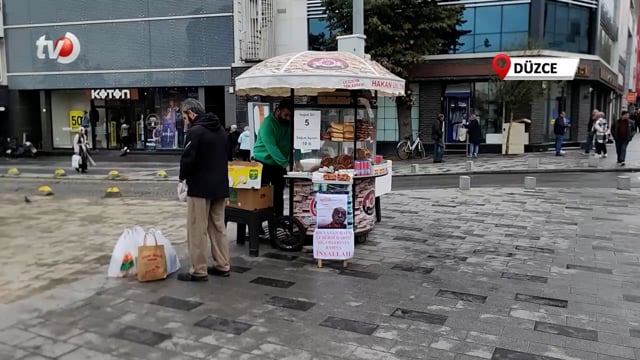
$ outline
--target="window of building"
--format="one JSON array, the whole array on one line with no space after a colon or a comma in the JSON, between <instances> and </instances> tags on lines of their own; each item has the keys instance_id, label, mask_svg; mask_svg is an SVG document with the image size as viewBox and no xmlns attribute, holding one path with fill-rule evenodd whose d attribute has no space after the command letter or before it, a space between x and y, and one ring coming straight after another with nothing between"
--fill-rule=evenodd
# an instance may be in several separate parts
<instances>
[{"instance_id":1,"label":"window of building","mask_svg":"<svg viewBox=\"0 0 640 360\"><path fill-rule=\"evenodd\" d=\"M546 48L579 53L592 53L594 48L592 42L593 25L591 20L594 12L589 8L551 1L547 1L545 7L544 43Z\"/></svg>"},{"instance_id":2,"label":"window of building","mask_svg":"<svg viewBox=\"0 0 640 360\"><path fill-rule=\"evenodd\" d=\"M337 43L331 41L332 39L332 33L329 29L326 19L322 18L312 18L308 20L308 46L309 50L318 51L333 51L337 50Z\"/></svg>"},{"instance_id":3,"label":"window of building","mask_svg":"<svg viewBox=\"0 0 640 360\"><path fill-rule=\"evenodd\" d=\"M378 104L377 115L377 141L382 141L395 142L399 141L398 123L397 110L394 97L378 97L377 106ZM412 125L414 140L418 134L419 118L419 106L418 101L415 101L411 113ZM411 89L416 99L419 98L419 84L411 84Z\"/></svg>"},{"instance_id":4,"label":"window of building","mask_svg":"<svg viewBox=\"0 0 640 360\"><path fill-rule=\"evenodd\" d=\"M488 52L505 51L522 49L527 45L529 34L529 4L517 4L515 5L483 6L466 8L463 12L463 20L466 22L458 28L472 32L462 37L458 41L463 44L456 49L451 51L451 53L467 53Z\"/></svg>"}]
</instances>

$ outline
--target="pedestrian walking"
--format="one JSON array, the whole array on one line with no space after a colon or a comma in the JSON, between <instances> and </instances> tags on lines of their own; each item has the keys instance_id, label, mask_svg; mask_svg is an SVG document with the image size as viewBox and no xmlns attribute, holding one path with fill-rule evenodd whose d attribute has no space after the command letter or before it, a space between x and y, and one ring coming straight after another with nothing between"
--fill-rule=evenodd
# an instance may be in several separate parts
<instances>
[{"instance_id":1,"label":"pedestrian walking","mask_svg":"<svg viewBox=\"0 0 640 360\"><path fill-rule=\"evenodd\" d=\"M592 111L591 117L589 120L587 128L587 136L585 144L585 154L589 155L594 145L594 137L595 135L594 126L596 122L599 118L600 112L597 108Z\"/></svg>"},{"instance_id":2,"label":"pedestrian walking","mask_svg":"<svg viewBox=\"0 0 640 360\"><path fill-rule=\"evenodd\" d=\"M469 123L467 126L468 128L467 137L469 144L468 154L473 157L478 158L479 148L482 141L482 130L476 115L472 115Z\"/></svg>"},{"instance_id":3,"label":"pedestrian walking","mask_svg":"<svg viewBox=\"0 0 640 360\"><path fill-rule=\"evenodd\" d=\"M181 158L179 180L187 183L187 241L191 265L190 272L177 275L179 281L208 281L208 274L226 277L230 275L229 249L226 237L225 216L225 203L229 195L227 158L228 140L226 132L217 116L210 113L206 113L202 104L194 99L187 99L180 105L183 118L187 120L189 129L187 133L185 147ZM214 266L208 267L207 243L210 243Z\"/></svg>"},{"instance_id":4,"label":"pedestrian walking","mask_svg":"<svg viewBox=\"0 0 640 360\"><path fill-rule=\"evenodd\" d=\"M433 163L440 163L444 162L445 141L444 136L444 121L445 117L441 112L437 117L437 118L434 122L432 129L432 139L434 142Z\"/></svg>"},{"instance_id":5,"label":"pedestrian walking","mask_svg":"<svg viewBox=\"0 0 640 360\"><path fill-rule=\"evenodd\" d=\"M567 121L566 116L566 112L562 111L559 116L555 121L554 125L555 143L555 148L556 156L564 156L565 152L562 149L563 141L567 130L570 126Z\"/></svg>"},{"instance_id":6,"label":"pedestrian walking","mask_svg":"<svg viewBox=\"0 0 640 360\"><path fill-rule=\"evenodd\" d=\"M605 113L599 111L596 115L597 119L593 126L593 130L589 131L594 133L595 143L595 152L596 156L600 156L602 158L607 158L607 143L608 139L611 134L608 122L604 117Z\"/></svg>"},{"instance_id":7,"label":"pedestrian walking","mask_svg":"<svg viewBox=\"0 0 640 360\"><path fill-rule=\"evenodd\" d=\"M250 146L251 135L249 127L245 126L243 131L240 135L238 139L239 146L239 150L238 154L240 159L243 161L250 161L251 151L251 144Z\"/></svg>"},{"instance_id":8,"label":"pedestrian walking","mask_svg":"<svg viewBox=\"0 0 640 360\"><path fill-rule=\"evenodd\" d=\"M627 147L629 143L635 135L636 127L635 123L629 118L629 113L626 111L622 111L620 119L614 122L611 126L611 132L615 142L617 157L617 163L621 166L625 166Z\"/></svg>"},{"instance_id":9,"label":"pedestrian walking","mask_svg":"<svg viewBox=\"0 0 640 360\"><path fill-rule=\"evenodd\" d=\"M96 107L94 100L91 100L90 103L89 119L90 123L91 131L90 130L91 136L91 144L92 148L95 152L96 149L97 143L97 135L96 131L97 125L99 121L99 113Z\"/></svg>"},{"instance_id":10,"label":"pedestrian walking","mask_svg":"<svg viewBox=\"0 0 640 360\"><path fill-rule=\"evenodd\" d=\"M74 168L78 172L86 173L88 168L89 157L88 152L88 144L85 127L80 127L77 134L75 135L73 143L74 155L79 157L78 165Z\"/></svg>"}]
</instances>

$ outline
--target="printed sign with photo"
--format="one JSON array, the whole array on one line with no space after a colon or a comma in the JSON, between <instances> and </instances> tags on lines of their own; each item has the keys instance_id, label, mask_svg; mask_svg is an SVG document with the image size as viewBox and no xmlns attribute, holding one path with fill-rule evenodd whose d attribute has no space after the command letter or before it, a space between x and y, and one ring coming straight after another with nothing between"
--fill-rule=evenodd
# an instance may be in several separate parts
<instances>
[{"instance_id":1,"label":"printed sign with photo","mask_svg":"<svg viewBox=\"0 0 640 360\"><path fill-rule=\"evenodd\" d=\"M348 201L348 195L344 194L316 194L317 229L347 229Z\"/></svg>"}]
</instances>

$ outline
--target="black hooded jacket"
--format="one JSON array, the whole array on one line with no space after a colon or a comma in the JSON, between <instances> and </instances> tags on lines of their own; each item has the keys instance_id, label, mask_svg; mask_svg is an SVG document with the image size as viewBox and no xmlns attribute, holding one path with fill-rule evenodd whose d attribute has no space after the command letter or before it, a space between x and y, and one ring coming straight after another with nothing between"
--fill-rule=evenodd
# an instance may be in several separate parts
<instances>
[{"instance_id":1,"label":"black hooded jacket","mask_svg":"<svg viewBox=\"0 0 640 360\"><path fill-rule=\"evenodd\" d=\"M227 135L217 116L209 113L197 116L187 133L185 146L180 163L180 180L186 180L188 187L187 196L192 197L214 200L228 198L229 194L227 151Z\"/></svg>"}]
</instances>

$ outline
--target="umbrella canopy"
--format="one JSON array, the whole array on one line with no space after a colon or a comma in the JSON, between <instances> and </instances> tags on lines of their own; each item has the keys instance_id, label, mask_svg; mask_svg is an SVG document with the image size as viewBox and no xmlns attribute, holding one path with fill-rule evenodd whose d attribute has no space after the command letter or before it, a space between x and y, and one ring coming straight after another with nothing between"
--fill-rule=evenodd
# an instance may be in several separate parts
<instances>
[{"instance_id":1,"label":"umbrella canopy","mask_svg":"<svg viewBox=\"0 0 640 360\"><path fill-rule=\"evenodd\" d=\"M287 54L271 58L256 65L236 78L236 95L289 96L291 89L295 89L296 95L305 96L314 96L322 92L330 92L341 89L354 90L373 90L384 96L403 96L405 92L405 80L393 74L378 63L369 59L365 59L351 53L338 51L326 52L306 51L301 53Z\"/></svg>"}]
</instances>

